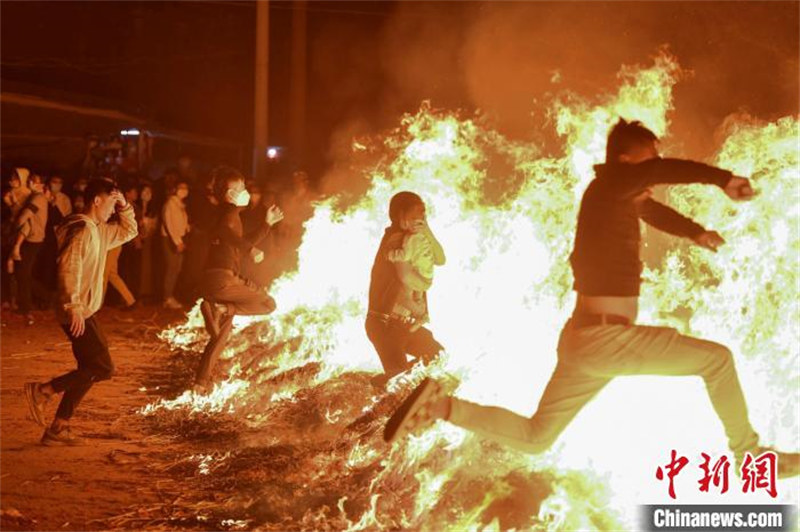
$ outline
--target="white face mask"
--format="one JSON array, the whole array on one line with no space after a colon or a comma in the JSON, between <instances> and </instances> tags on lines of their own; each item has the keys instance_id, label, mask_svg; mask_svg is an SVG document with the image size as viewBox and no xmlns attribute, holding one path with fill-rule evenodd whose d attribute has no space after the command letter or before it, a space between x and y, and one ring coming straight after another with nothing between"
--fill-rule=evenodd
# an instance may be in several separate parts
<instances>
[{"instance_id":1,"label":"white face mask","mask_svg":"<svg viewBox=\"0 0 800 532\"><path fill-rule=\"evenodd\" d=\"M235 192L229 189L227 193L228 197L235 206L240 207L244 207L248 205L250 201L250 196L249 192L245 189L240 192L234 197Z\"/></svg>"}]
</instances>

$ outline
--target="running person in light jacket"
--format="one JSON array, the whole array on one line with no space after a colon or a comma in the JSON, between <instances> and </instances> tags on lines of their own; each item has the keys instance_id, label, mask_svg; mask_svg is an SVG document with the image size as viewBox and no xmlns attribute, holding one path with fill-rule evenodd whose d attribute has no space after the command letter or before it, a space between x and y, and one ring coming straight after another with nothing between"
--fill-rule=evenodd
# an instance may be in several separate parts
<instances>
[{"instance_id":1,"label":"running person in light jacket","mask_svg":"<svg viewBox=\"0 0 800 532\"><path fill-rule=\"evenodd\" d=\"M79 403L95 382L111 379L114 369L106 339L94 315L102 306L105 262L109 250L120 246L136 237L137 229L133 208L110 180L96 179L89 182L85 192L86 213L70 216L57 232L58 248L58 305L56 309L58 320L69 339L78 368L44 383L26 383L24 391L32 417L38 424L45 426L44 408L50 398L59 393L63 395L53 421L45 430L41 442L46 445L79 445L84 441L70 432L70 421ZM119 223L106 223L115 210L119 215Z\"/></svg>"}]
</instances>

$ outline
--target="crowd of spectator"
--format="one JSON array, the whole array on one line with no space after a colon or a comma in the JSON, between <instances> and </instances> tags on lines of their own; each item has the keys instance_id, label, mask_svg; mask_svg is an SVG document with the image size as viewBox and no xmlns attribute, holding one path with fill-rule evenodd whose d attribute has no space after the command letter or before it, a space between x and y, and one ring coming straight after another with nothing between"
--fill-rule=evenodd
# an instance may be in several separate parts
<instances>
[{"instance_id":1,"label":"crowd of spectator","mask_svg":"<svg viewBox=\"0 0 800 532\"><path fill-rule=\"evenodd\" d=\"M133 175L118 178L117 185L129 203L134 205L139 235L132 241L109 252L104 273L105 305L115 305L124 310L155 304L174 310L187 308L197 300L216 219L217 203L210 178L194 171L189 157L183 157L174 168L169 168L156 180ZM23 315L29 325L35 322L35 310L50 309L57 282L56 258L58 254L55 230L71 216L79 215L85 208L83 194L89 179L81 177L68 181L58 175L44 176L23 168L15 168L2 184L2 305ZM244 226L259 224L272 204L280 206L287 216L261 245L266 260L247 266L247 277L265 287L278 275L296 264L298 247L302 237L302 224L312 214L314 197L307 174L297 170L282 190L249 181L250 204L241 214Z\"/></svg>"}]
</instances>

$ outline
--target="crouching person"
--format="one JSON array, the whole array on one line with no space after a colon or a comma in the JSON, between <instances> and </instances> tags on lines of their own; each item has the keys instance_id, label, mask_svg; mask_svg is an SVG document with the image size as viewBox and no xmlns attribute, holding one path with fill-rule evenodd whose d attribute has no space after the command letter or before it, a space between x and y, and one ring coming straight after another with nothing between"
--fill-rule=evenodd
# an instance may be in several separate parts
<instances>
[{"instance_id":1,"label":"crouching person","mask_svg":"<svg viewBox=\"0 0 800 532\"><path fill-rule=\"evenodd\" d=\"M26 383L24 391L31 415L38 424L45 426L44 408L49 399L56 394L63 394L53 422L47 427L41 440L44 445L79 445L83 440L71 433L69 423L79 403L95 382L110 379L114 370L106 339L94 315L102 305L105 263L109 250L120 246L136 237L137 229L133 208L111 180L97 179L90 182L85 191L86 213L71 215L57 231L58 253L57 263L59 304L56 309L58 320L70 340L78 368L45 383ZM119 215L119 223L106 223L115 210Z\"/></svg>"},{"instance_id":2,"label":"crouching person","mask_svg":"<svg viewBox=\"0 0 800 532\"><path fill-rule=\"evenodd\" d=\"M244 176L234 168L222 166L215 169L212 174L214 191L220 206L219 217L211 236L212 240L202 288L203 299L201 309L210 340L203 353L195 378L195 390L202 391L207 388L212 370L224 347L231 330L233 317L237 315L266 315L274 311L276 307L274 299L268 295L265 288L241 276L242 259L260 263L264 258L264 253L258 247L268 234L271 228L284 217L279 207L273 206L268 209L264 220L249 233L245 235L240 214L249 203L250 197L245 187Z\"/></svg>"}]
</instances>

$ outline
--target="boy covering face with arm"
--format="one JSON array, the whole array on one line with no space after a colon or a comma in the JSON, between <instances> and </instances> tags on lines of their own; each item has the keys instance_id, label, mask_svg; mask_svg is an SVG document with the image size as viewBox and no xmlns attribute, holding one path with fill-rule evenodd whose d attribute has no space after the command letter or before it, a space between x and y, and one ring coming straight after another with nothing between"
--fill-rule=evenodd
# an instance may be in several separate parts
<instances>
[{"instance_id":1,"label":"boy covering face with arm","mask_svg":"<svg viewBox=\"0 0 800 532\"><path fill-rule=\"evenodd\" d=\"M407 313L415 318L415 328L429 321L426 296L426 292L432 285L435 266L443 266L446 260L443 248L434 235L427 222L424 204L419 203L414 206L401 217L400 225L404 232L401 247L388 252L388 260L395 264L402 286L394 312L403 315Z\"/></svg>"},{"instance_id":2,"label":"boy covering face with arm","mask_svg":"<svg viewBox=\"0 0 800 532\"><path fill-rule=\"evenodd\" d=\"M433 278L433 265L444 265L445 258L443 249L430 230L425 220L425 204L418 195L410 192L400 192L391 199L389 210L391 225L386 229L373 264L369 293L369 307L365 326L368 337L375 348L384 370L384 375L375 380L376 384L384 384L387 380L411 367L406 355L427 361L437 356L443 348L428 329L422 326L428 319L427 291L431 286Z\"/></svg>"}]
</instances>

